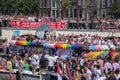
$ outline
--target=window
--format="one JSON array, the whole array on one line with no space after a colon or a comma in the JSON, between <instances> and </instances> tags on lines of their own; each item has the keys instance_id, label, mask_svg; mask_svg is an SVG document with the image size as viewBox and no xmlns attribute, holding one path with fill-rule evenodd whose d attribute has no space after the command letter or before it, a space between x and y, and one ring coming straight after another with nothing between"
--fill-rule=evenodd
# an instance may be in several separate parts
<instances>
[{"instance_id":1,"label":"window","mask_svg":"<svg viewBox=\"0 0 120 80\"><path fill-rule=\"evenodd\" d=\"M52 15L55 16L55 10L52 10Z\"/></svg>"},{"instance_id":2,"label":"window","mask_svg":"<svg viewBox=\"0 0 120 80\"><path fill-rule=\"evenodd\" d=\"M46 9L47 5L47 0L44 0L44 6Z\"/></svg>"},{"instance_id":3,"label":"window","mask_svg":"<svg viewBox=\"0 0 120 80\"><path fill-rule=\"evenodd\" d=\"M104 10L103 13L102 17L105 18L106 16L106 12Z\"/></svg>"},{"instance_id":4,"label":"window","mask_svg":"<svg viewBox=\"0 0 120 80\"><path fill-rule=\"evenodd\" d=\"M82 4L82 0L78 0L78 5L81 6Z\"/></svg>"},{"instance_id":5,"label":"window","mask_svg":"<svg viewBox=\"0 0 120 80\"><path fill-rule=\"evenodd\" d=\"M52 7L55 7L55 0L52 0Z\"/></svg>"},{"instance_id":6,"label":"window","mask_svg":"<svg viewBox=\"0 0 120 80\"><path fill-rule=\"evenodd\" d=\"M110 0L107 0L107 7L110 7Z\"/></svg>"},{"instance_id":7,"label":"window","mask_svg":"<svg viewBox=\"0 0 120 80\"><path fill-rule=\"evenodd\" d=\"M105 8L105 0L102 0L102 8Z\"/></svg>"}]
</instances>

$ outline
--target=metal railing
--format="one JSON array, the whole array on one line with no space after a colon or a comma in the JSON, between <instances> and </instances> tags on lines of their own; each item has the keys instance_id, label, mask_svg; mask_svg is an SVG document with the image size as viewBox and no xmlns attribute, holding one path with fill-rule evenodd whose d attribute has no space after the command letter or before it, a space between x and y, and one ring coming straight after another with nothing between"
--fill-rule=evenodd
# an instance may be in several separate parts
<instances>
[{"instance_id":1,"label":"metal railing","mask_svg":"<svg viewBox=\"0 0 120 80\"><path fill-rule=\"evenodd\" d=\"M16 77L20 77L20 79L19 80L57 80L57 76L56 73L50 72L46 72L46 74L42 74L42 73L38 75L31 74L23 73L22 73L18 76L17 73L9 71L0 71L0 80L17 80L19 79ZM11 78L12 76L12 79Z\"/></svg>"}]
</instances>

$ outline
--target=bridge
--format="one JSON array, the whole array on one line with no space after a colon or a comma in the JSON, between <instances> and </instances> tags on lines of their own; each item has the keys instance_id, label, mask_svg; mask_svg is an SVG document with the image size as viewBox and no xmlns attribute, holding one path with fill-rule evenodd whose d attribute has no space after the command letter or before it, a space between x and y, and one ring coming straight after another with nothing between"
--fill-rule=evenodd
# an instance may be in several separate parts
<instances>
[{"instance_id":1,"label":"bridge","mask_svg":"<svg viewBox=\"0 0 120 80\"><path fill-rule=\"evenodd\" d=\"M110 36L108 37L113 36L120 37L120 31L114 31L116 32L108 31L103 31L92 29L93 30L79 29L52 29L51 31L57 32L56 33L57 37L59 34L65 34L66 35L71 34L78 35L82 34L86 34L89 35L87 34L94 35L98 34L98 35L103 37L107 37ZM1 35L3 38L7 38L9 41L12 37L12 35L15 35L15 31L17 31L17 34L22 35L30 34L35 35L36 33L36 29L28 28L15 28L7 27L5 28L1 28Z\"/></svg>"}]
</instances>

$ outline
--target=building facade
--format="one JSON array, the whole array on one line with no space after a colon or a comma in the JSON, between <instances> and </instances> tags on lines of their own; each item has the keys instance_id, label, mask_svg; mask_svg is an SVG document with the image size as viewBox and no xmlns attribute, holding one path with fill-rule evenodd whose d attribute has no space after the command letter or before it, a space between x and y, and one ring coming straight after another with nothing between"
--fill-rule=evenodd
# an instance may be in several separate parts
<instances>
[{"instance_id":1,"label":"building facade","mask_svg":"<svg viewBox=\"0 0 120 80\"><path fill-rule=\"evenodd\" d=\"M58 4L57 6L57 0L40 0L40 7L39 12L40 16L47 16L52 17L53 16L57 16L58 12L58 6L57 8Z\"/></svg>"},{"instance_id":2,"label":"building facade","mask_svg":"<svg viewBox=\"0 0 120 80\"><path fill-rule=\"evenodd\" d=\"M70 11L70 17L77 18L89 19L96 18L107 18L111 17L107 14L107 10L113 2L115 0L72 0L72 9ZM59 6L57 2L59 1L57 0L40 0L40 15L43 16L50 16L50 17L54 16L58 17L59 15ZM67 17L67 16L68 15L64 16Z\"/></svg>"},{"instance_id":3,"label":"building facade","mask_svg":"<svg viewBox=\"0 0 120 80\"><path fill-rule=\"evenodd\" d=\"M78 17L81 18L87 19L94 18L109 18L110 17L107 13L107 11L111 4L112 4L114 0L78 0L78 2L76 3L78 3L77 7L78 13Z\"/></svg>"}]
</instances>

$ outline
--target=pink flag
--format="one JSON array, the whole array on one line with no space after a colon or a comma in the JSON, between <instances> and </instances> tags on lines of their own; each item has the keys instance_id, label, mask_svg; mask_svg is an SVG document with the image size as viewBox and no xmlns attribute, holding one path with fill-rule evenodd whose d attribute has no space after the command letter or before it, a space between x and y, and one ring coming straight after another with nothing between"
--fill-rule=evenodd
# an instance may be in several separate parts
<instances>
[{"instance_id":1,"label":"pink flag","mask_svg":"<svg viewBox=\"0 0 120 80\"><path fill-rule=\"evenodd\" d=\"M62 80L62 72L58 64L57 65L57 80Z\"/></svg>"}]
</instances>

